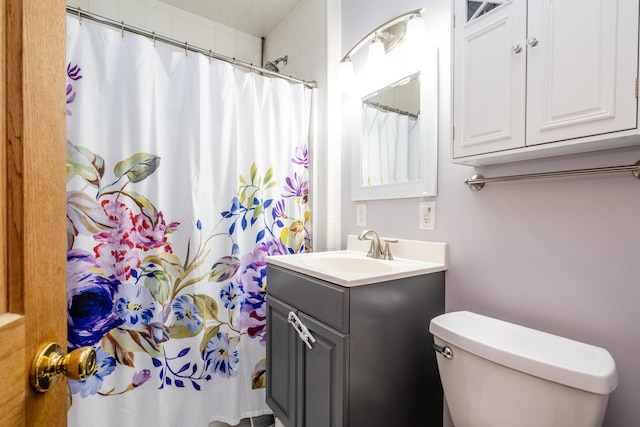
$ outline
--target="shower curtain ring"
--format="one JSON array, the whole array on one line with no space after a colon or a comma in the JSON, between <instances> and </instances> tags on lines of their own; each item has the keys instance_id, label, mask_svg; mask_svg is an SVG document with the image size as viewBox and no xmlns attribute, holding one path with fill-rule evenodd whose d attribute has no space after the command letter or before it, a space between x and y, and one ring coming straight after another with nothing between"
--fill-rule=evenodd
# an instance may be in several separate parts
<instances>
[{"instance_id":1,"label":"shower curtain ring","mask_svg":"<svg viewBox=\"0 0 640 427\"><path fill-rule=\"evenodd\" d=\"M156 45L156 35L154 30L152 33L152 37L154 48Z\"/></svg>"},{"instance_id":2,"label":"shower curtain ring","mask_svg":"<svg viewBox=\"0 0 640 427\"><path fill-rule=\"evenodd\" d=\"M79 25L82 25L82 21L81 8L79 7L77 7L77 11L79 23Z\"/></svg>"},{"instance_id":3,"label":"shower curtain ring","mask_svg":"<svg viewBox=\"0 0 640 427\"><path fill-rule=\"evenodd\" d=\"M123 39L124 37L124 21L121 21L121 35Z\"/></svg>"},{"instance_id":4,"label":"shower curtain ring","mask_svg":"<svg viewBox=\"0 0 640 427\"><path fill-rule=\"evenodd\" d=\"M189 42L185 41L185 48L184 46L185 52L185 56L187 56L188 52L188 43Z\"/></svg>"},{"instance_id":5,"label":"shower curtain ring","mask_svg":"<svg viewBox=\"0 0 640 427\"><path fill-rule=\"evenodd\" d=\"M211 62L212 56L212 51L210 48L209 53L209 62Z\"/></svg>"}]
</instances>

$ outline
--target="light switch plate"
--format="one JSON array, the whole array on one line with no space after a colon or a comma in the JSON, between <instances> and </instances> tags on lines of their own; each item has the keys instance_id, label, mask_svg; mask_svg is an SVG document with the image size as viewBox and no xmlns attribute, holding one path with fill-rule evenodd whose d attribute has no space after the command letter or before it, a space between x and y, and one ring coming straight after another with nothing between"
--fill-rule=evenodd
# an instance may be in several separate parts
<instances>
[{"instance_id":1,"label":"light switch plate","mask_svg":"<svg viewBox=\"0 0 640 427\"><path fill-rule=\"evenodd\" d=\"M357 204L356 207L356 216L357 214L356 222L356 226L360 226L363 227L367 225L367 211L366 209L367 205L365 204Z\"/></svg>"}]
</instances>

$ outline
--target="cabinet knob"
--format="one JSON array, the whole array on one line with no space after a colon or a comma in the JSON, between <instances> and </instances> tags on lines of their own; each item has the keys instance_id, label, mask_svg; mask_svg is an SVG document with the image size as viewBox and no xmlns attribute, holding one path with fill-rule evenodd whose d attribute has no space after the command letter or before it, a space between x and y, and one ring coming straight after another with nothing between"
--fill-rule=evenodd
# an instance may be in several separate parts
<instances>
[{"instance_id":1,"label":"cabinet knob","mask_svg":"<svg viewBox=\"0 0 640 427\"><path fill-rule=\"evenodd\" d=\"M522 52L522 48L520 44L514 44L512 47L513 52L516 54L518 54Z\"/></svg>"},{"instance_id":2,"label":"cabinet knob","mask_svg":"<svg viewBox=\"0 0 640 427\"><path fill-rule=\"evenodd\" d=\"M538 41L536 37L530 37L527 39L527 43L530 47L534 47L538 45Z\"/></svg>"}]
</instances>

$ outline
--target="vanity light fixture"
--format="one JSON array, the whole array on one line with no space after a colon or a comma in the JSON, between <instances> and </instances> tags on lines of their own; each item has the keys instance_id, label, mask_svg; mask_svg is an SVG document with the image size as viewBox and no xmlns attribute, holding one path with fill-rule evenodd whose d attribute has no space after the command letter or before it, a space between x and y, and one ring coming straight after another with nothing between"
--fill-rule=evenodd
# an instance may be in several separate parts
<instances>
[{"instance_id":1,"label":"vanity light fixture","mask_svg":"<svg viewBox=\"0 0 640 427\"><path fill-rule=\"evenodd\" d=\"M349 86L348 82L355 82L355 74L351 58L354 54L370 41L369 54L367 61L367 69L379 67L385 54L392 50L406 39L417 38L419 39L424 37L424 22L422 15L426 9L422 8L403 14L390 20L376 28L359 41L355 46L350 49L340 62L341 70L341 78L343 82L343 87L348 88Z\"/></svg>"}]
</instances>

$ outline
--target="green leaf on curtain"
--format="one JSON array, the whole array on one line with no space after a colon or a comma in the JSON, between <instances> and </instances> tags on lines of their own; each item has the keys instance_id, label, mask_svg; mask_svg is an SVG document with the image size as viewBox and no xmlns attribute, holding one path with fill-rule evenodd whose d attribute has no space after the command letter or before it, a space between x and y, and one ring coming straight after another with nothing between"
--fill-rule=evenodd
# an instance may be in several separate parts
<instances>
[{"instance_id":1,"label":"green leaf on curtain","mask_svg":"<svg viewBox=\"0 0 640 427\"><path fill-rule=\"evenodd\" d=\"M157 223L158 219L158 212L156 208L149 199L142 195L138 193L134 192L121 192L130 197L136 204L140 209L143 215L147 217L150 220L154 227Z\"/></svg>"},{"instance_id":2,"label":"green leaf on curtain","mask_svg":"<svg viewBox=\"0 0 640 427\"><path fill-rule=\"evenodd\" d=\"M258 170L257 165L254 163L253 163L250 169L250 174L251 184L254 184L255 180Z\"/></svg>"},{"instance_id":3,"label":"green leaf on curtain","mask_svg":"<svg viewBox=\"0 0 640 427\"><path fill-rule=\"evenodd\" d=\"M263 206L261 205L257 205L254 210L253 213L253 218L256 218L260 216L260 215L263 211Z\"/></svg>"},{"instance_id":4,"label":"green leaf on curtain","mask_svg":"<svg viewBox=\"0 0 640 427\"><path fill-rule=\"evenodd\" d=\"M165 304L171 295L171 286L170 277L162 270L154 270L144 279L143 284L151 293L154 299L161 304Z\"/></svg>"},{"instance_id":5,"label":"green leaf on curtain","mask_svg":"<svg viewBox=\"0 0 640 427\"><path fill-rule=\"evenodd\" d=\"M263 181L263 185L265 185L272 179L273 175L273 167L270 167L266 173L264 178Z\"/></svg>"},{"instance_id":6,"label":"green leaf on curtain","mask_svg":"<svg viewBox=\"0 0 640 427\"><path fill-rule=\"evenodd\" d=\"M230 279L235 276L240 266L240 261L238 257L232 256L225 256L220 258L216 261L212 267L209 277L209 282L222 282Z\"/></svg>"},{"instance_id":7,"label":"green leaf on curtain","mask_svg":"<svg viewBox=\"0 0 640 427\"><path fill-rule=\"evenodd\" d=\"M103 158L85 147L74 145L69 141L67 141L66 161L67 163L67 182L76 174L93 186L99 187L100 181L104 173L105 164Z\"/></svg>"},{"instance_id":8,"label":"green leaf on curtain","mask_svg":"<svg viewBox=\"0 0 640 427\"><path fill-rule=\"evenodd\" d=\"M186 325L182 324L174 324L169 328L170 332L170 338L174 339L189 338L193 337L199 334L202 330L204 326L204 322L200 327L195 333L190 330Z\"/></svg>"},{"instance_id":9,"label":"green leaf on curtain","mask_svg":"<svg viewBox=\"0 0 640 427\"><path fill-rule=\"evenodd\" d=\"M214 337L218 334L220 329L220 325L218 325L211 327L207 328L200 344L200 353L203 353L205 351L208 341Z\"/></svg>"},{"instance_id":10,"label":"green leaf on curtain","mask_svg":"<svg viewBox=\"0 0 640 427\"><path fill-rule=\"evenodd\" d=\"M218 308L217 303L214 298L208 295L204 294L197 294L193 296L194 303L198 309L201 317L203 321L210 320L218 320L217 316L218 312Z\"/></svg>"},{"instance_id":11,"label":"green leaf on curtain","mask_svg":"<svg viewBox=\"0 0 640 427\"><path fill-rule=\"evenodd\" d=\"M160 157L149 153L140 152L135 154L127 159L121 161L116 164L114 168L114 174L119 178L126 175L131 182L135 183L143 180L155 172L160 163Z\"/></svg>"},{"instance_id":12,"label":"green leaf on curtain","mask_svg":"<svg viewBox=\"0 0 640 427\"><path fill-rule=\"evenodd\" d=\"M131 367L135 367L134 362L134 352L130 350L126 349L127 348L120 343L120 338L127 339L128 334L117 328L115 328L105 334L100 342L101 347L119 363Z\"/></svg>"}]
</instances>

